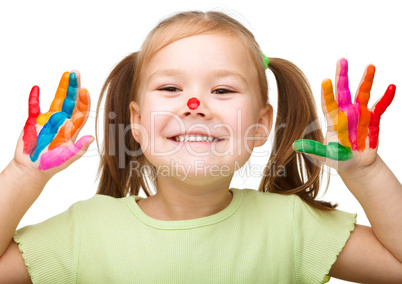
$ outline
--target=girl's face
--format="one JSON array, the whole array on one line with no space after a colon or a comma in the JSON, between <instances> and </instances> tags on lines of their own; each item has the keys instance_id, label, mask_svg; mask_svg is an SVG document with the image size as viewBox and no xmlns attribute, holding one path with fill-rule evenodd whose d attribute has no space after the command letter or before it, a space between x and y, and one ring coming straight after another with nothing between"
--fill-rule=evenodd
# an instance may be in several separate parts
<instances>
[{"instance_id":1,"label":"girl's face","mask_svg":"<svg viewBox=\"0 0 402 284\"><path fill-rule=\"evenodd\" d=\"M262 145L266 141L272 121L270 108L262 104L256 70L250 56L243 43L237 37L217 34L207 34L189 37L176 41L157 52L143 71L140 84L138 100L130 105L132 116L134 138L139 142L146 157L159 171L159 175L173 176L182 178L203 177L231 177L234 171L244 164L249 158L254 147ZM190 98L196 97L200 104L196 109L190 109L187 104Z\"/></svg>"}]
</instances>

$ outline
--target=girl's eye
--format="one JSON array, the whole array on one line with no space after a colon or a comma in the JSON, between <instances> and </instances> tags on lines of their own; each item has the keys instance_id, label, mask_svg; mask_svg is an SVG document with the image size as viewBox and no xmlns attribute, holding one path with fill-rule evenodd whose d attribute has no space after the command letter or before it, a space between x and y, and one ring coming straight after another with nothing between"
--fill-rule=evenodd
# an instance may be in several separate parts
<instances>
[{"instance_id":1,"label":"girl's eye","mask_svg":"<svg viewBox=\"0 0 402 284\"><path fill-rule=\"evenodd\" d=\"M221 89L217 89L212 92L214 94L224 94L231 93L235 93L234 91L227 89L219 88Z\"/></svg>"},{"instance_id":2,"label":"girl's eye","mask_svg":"<svg viewBox=\"0 0 402 284\"><path fill-rule=\"evenodd\" d=\"M178 92L181 91L181 90L175 87L171 86L166 86L168 87L164 87L157 89L160 91L174 92Z\"/></svg>"}]
</instances>

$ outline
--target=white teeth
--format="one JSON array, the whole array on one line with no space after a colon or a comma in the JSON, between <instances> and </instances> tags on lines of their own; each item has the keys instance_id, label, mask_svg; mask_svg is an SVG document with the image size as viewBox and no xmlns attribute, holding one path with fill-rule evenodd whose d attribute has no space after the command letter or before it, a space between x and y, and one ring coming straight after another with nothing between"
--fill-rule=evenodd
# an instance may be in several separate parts
<instances>
[{"instance_id":1,"label":"white teeth","mask_svg":"<svg viewBox=\"0 0 402 284\"><path fill-rule=\"evenodd\" d=\"M211 137L212 136L202 136L184 135L180 135L173 138L177 142L215 142L219 141L219 139Z\"/></svg>"}]
</instances>

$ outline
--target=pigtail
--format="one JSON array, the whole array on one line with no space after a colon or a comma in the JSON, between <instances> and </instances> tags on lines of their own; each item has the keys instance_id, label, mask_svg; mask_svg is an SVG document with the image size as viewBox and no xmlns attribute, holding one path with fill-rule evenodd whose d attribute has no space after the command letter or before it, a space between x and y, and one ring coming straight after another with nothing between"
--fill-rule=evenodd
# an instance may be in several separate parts
<instances>
[{"instance_id":1,"label":"pigtail","mask_svg":"<svg viewBox=\"0 0 402 284\"><path fill-rule=\"evenodd\" d=\"M98 194L108 195L114 197L124 197L128 195L137 195L142 187L147 196L150 196L149 188L145 176L141 170L146 162L145 158L141 151L140 144L135 141L131 133L130 112L129 107L130 103L133 99L132 92L133 81L138 53L132 53L115 66L103 85L97 107L96 122L98 121L99 109L106 90L104 128L104 141L101 152L101 160L98 172L100 179L98 190Z\"/></svg>"},{"instance_id":2,"label":"pigtail","mask_svg":"<svg viewBox=\"0 0 402 284\"><path fill-rule=\"evenodd\" d=\"M323 166L318 165L303 153L295 152L292 148L292 144L299 139L310 139L318 141L322 144L324 139L318 119L314 100L310 86L305 76L299 68L292 63L286 60L278 58L269 58L269 68L273 73L276 79L278 90L278 103L273 150L269 159L267 167L260 185L259 191L286 194L295 194L301 197L304 201L317 208L324 210L331 210L337 206L327 202L316 200L319 190L320 182L324 173Z\"/></svg>"}]
</instances>

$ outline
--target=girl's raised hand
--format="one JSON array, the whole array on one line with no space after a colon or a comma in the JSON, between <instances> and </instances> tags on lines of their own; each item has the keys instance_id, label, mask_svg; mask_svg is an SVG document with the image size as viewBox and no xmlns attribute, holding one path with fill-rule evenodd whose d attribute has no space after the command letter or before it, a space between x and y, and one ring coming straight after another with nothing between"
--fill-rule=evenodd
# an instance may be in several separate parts
<instances>
[{"instance_id":1,"label":"girl's raised hand","mask_svg":"<svg viewBox=\"0 0 402 284\"><path fill-rule=\"evenodd\" d=\"M88 116L90 107L90 98L87 89L80 89L80 77L77 71L64 73L61 79L53 101L48 112L41 115L39 101L39 87L35 85L32 89L29 98L29 114L22 134L18 142L14 159L16 163L21 169L31 171L36 171L47 176L51 176L65 168L84 154L94 139L90 136L84 136L74 144L80 130L84 125Z\"/></svg>"},{"instance_id":2,"label":"girl's raised hand","mask_svg":"<svg viewBox=\"0 0 402 284\"><path fill-rule=\"evenodd\" d=\"M296 151L305 153L314 157L339 171L349 170L355 168L364 168L374 163L377 157L377 153L379 126L381 116L393 100L395 93L396 85L390 85L381 99L369 110L367 106L374 77L375 67L372 65L367 66L355 98L355 103L352 105L348 82L348 64L346 60L342 58L337 62L336 81L336 96L334 96L332 82L328 79L323 81L322 88L321 105L327 121L327 135L325 140L327 145L323 145L319 142L305 139L299 140L294 143L293 147Z\"/></svg>"}]
</instances>

